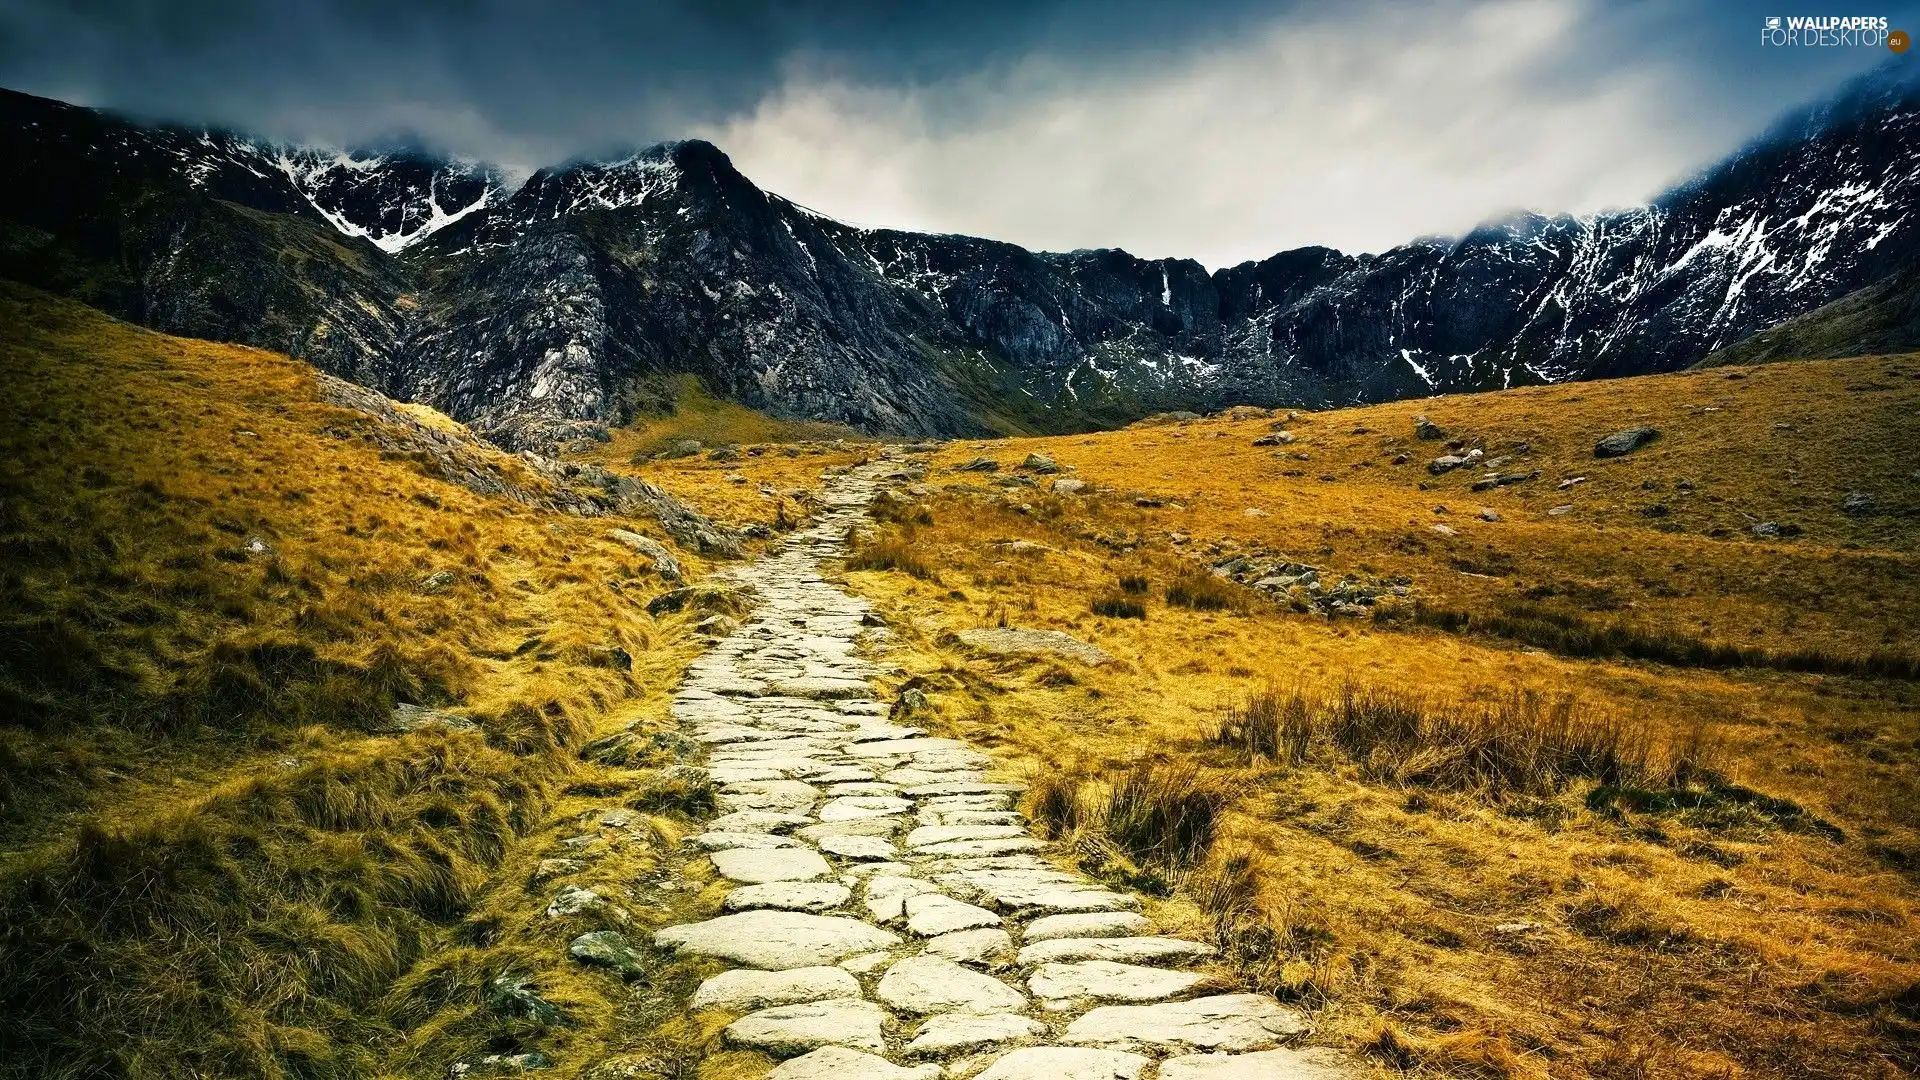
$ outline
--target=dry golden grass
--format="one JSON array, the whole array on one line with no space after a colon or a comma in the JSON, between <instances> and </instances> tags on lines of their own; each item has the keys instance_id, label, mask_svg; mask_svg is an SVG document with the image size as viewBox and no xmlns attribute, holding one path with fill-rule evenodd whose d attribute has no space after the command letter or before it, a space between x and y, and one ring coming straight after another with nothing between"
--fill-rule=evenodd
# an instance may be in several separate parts
<instances>
[{"instance_id":1,"label":"dry golden grass","mask_svg":"<svg viewBox=\"0 0 1920 1080\"><path fill-rule=\"evenodd\" d=\"M677 856L678 802L648 796L651 771L673 759L659 748L606 765L579 760L582 743L633 723L642 734L666 727L666 695L693 648L680 615L653 620L644 604L665 586L606 530L652 523L567 517L442 483L362 437L376 420L320 402L311 369L277 354L156 335L17 286L0 284L0 395L6 418L0 466L0 971L0 1075L28 1077L432 1077L480 1053L538 1048L569 1078L612 1056L642 1054L680 1070L710 1051L715 1034L675 1020L678 988L698 972L661 966L642 993L566 960L565 942L597 921L542 915L560 882L598 886L631 917L596 916L638 932L715 906ZM488 1005L486 985L503 974L527 978L568 1016L558 1024ZM396 700L449 710L475 727L382 735ZM540 858L578 848L581 867L535 882ZM602 808L648 805L626 829L595 826ZM498 467L531 488L540 483L503 454Z\"/></svg>"},{"instance_id":2,"label":"dry golden grass","mask_svg":"<svg viewBox=\"0 0 1920 1080\"><path fill-rule=\"evenodd\" d=\"M1920 687L1910 678L1855 677L1867 658L1913 655L1920 495L1910 448L1920 444L1920 367L1907 358L1860 358L1537 389L1301 415L1284 423L1295 443L1254 447L1277 418L1250 416L1083 436L953 444L932 455L925 520L913 522L911 551L933 576L851 569L849 583L880 602L907 647L897 660L936 703L940 725L1024 765L1035 776L1031 807L1096 871L1167 896L1161 917L1212 931L1245 977L1315 1010L1321 1039L1351 1047L1390 1071L1485 1078L1886 1077L1920 1070ZM1208 563L1237 553L1316 564L1324 576L1408 577L1412 597L1381 601L1371 619L1326 619L1201 576ZM1153 852L1190 814L1108 816L1108 800L1134 777L1173 776L1232 799L1211 821L1207 854L1188 868ZM951 631L997 623L1066 630L1117 656L1109 667L978 658L959 648ZM1474 494L1476 469L1432 477L1422 466L1445 446L1413 437L1419 414L1537 480ZM1011 467L1034 450L1058 460L1094 492L1068 496L949 469L982 452ZM1662 438L1624 459L1594 460L1594 440L1635 423L1661 428ZM1096 613L1121 580L1146 607L1144 620ZM1797 524L1798 539L1764 542L1748 533L1751 520ZM1849 490L1871 491L1881 512L1855 518L1839 508ZM906 525L885 524L873 543L902 544ZM1181 602L1214 591L1228 602L1209 610ZM735 466L753 482L764 458ZM679 490L703 497L693 469ZM1830 660L1823 675L1793 657Z\"/></svg>"}]
</instances>

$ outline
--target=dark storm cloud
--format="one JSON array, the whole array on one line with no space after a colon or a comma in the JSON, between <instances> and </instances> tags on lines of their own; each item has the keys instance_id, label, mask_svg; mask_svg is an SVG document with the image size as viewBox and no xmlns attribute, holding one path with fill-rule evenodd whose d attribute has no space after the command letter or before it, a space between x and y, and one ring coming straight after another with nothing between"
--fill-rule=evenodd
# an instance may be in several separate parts
<instances>
[{"instance_id":1,"label":"dark storm cloud","mask_svg":"<svg viewBox=\"0 0 1920 1080\"><path fill-rule=\"evenodd\" d=\"M934 82L973 69L986 57L1038 51L1086 59L1120 57L1230 34L1255 12L1235 3L1194 6L1129 0L925 4L743 0L620 3L560 2L297 0L286 2L96 0L90 3L49 4L0 1L0 81L15 88L156 116L212 120L292 134L352 139L391 135L396 124L425 127L415 133L445 144L478 137L495 145L452 147L479 155L563 154L653 141L749 107L781 83L790 65L801 61L867 82ZM1282 9L1261 5L1261 18Z\"/></svg>"},{"instance_id":2,"label":"dark storm cloud","mask_svg":"<svg viewBox=\"0 0 1920 1080\"><path fill-rule=\"evenodd\" d=\"M715 139L763 185L849 221L998 236L1037 247L1123 245L1146 255L1188 255L1216 265L1311 242L1372 251L1420 234L1454 232L1521 207L1582 212L1641 200L1736 147L1784 110L1889 57L1878 49L1761 49L1763 17L1829 13L1830 0L1696 3L1685 0L1292 0L1036 0L933 4L735 0L636 3L334 0L38 3L0 0L0 85L154 117L232 125L274 137L354 145L401 136L519 170L693 133ZM1879 14L1920 33L1910 2L1841 14Z\"/></svg>"}]
</instances>

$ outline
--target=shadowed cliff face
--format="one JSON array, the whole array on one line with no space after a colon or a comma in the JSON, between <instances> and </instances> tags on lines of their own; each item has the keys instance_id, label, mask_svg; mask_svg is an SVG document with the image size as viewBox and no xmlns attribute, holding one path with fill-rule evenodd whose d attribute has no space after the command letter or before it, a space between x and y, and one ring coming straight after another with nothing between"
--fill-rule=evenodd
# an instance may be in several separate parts
<instances>
[{"instance_id":1,"label":"shadowed cliff face","mask_svg":"<svg viewBox=\"0 0 1920 1080\"><path fill-rule=\"evenodd\" d=\"M1332 404L1671 370L1897 274L1919 244L1916 92L1887 81L1861 83L1649 206L1586 218L1525 216L1449 240L1422 240L1373 256L1306 248L1211 273L1190 260L1143 260L1115 250L1039 254L993 240L850 228L759 190L706 142L663 143L622 160L545 169L512 191L490 170L414 152L358 155L263 144L226 133L135 125L102 114L11 93L0 98L0 271L162 330L281 349L348 378L444 409L506 446L551 446L626 420L650 377L695 372L717 391L774 414L912 435L1071 430L1125 421L1151 411L1233 404Z\"/></svg>"}]
</instances>

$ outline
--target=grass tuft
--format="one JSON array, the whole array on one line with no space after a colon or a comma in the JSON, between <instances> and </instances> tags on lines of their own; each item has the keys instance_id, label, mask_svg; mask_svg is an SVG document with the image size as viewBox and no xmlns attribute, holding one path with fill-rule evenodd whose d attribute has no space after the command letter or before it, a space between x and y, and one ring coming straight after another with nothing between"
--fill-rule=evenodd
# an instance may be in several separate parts
<instances>
[{"instance_id":1,"label":"grass tuft","mask_svg":"<svg viewBox=\"0 0 1920 1080\"><path fill-rule=\"evenodd\" d=\"M1169 585L1166 595L1168 604L1198 611L1215 611L1238 610L1242 604L1241 594L1233 583L1203 570L1191 569L1184 572Z\"/></svg>"}]
</instances>

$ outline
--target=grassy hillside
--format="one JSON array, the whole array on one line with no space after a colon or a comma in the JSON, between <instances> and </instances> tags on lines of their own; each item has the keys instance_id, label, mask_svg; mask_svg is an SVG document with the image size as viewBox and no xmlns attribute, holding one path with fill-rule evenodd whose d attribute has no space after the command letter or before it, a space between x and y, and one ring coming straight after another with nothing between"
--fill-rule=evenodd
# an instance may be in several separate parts
<instances>
[{"instance_id":1,"label":"grassy hillside","mask_svg":"<svg viewBox=\"0 0 1920 1080\"><path fill-rule=\"evenodd\" d=\"M1863 358L1613 381L1294 415L1257 413L1093 435L950 444L900 479L848 580L882 604L909 647L893 659L932 700L941 724L1032 768L1034 815L1074 839L1088 868L1163 893L1166 912L1212 934L1248 977L1314 1010L1322 1039L1360 1049L1389 1074L1514 1078L1883 1077L1920 1070L1920 668L1920 459L1920 368L1901 358ZM994 625L1063 629L1117 656L1109 667L972 655L953 632ZM1211 571L1315 566L1325 589L1367 602L1335 610L1309 589L1259 589ZM661 462L645 471L690 499L727 500L735 487L711 464ZM1635 425L1661 434L1624 458L1595 458L1596 440ZM1088 488L1066 495L1020 463L1037 451ZM1481 460L1435 475L1431 458L1479 449ZM1502 475L1539 476L1476 492L1486 460ZM767 455L726 466L755 485ZM956 469L979 455L999 463L991 474ZM1865 513L1842 508L1855 491L1870 497ZM1418 438L1421 413L1445 434Z\"/></svg>"},{"instance_id":2,"label":"grassy hillside","mask_svg":"<svg viewBox=\"0 0 1920 1080\"><path fill-rule=\"evenodd\" d=\"M460 443L458 467L400 446L388 421L332 403L311 368L273 353L157 335L18 286L0 283L0 550L0 1051L0 1075L27 1077L441 1077L454 1062L539 1050L569 1077L631 1045L678 1053L648 995L566 960L566 940L585 929L665 918L700 894L627 892L631 922L607 910L551 919L541 911L562 882L613 890L673 870L679 828L671 800L647 794L667 751L615 755L619 766L580 760L582 744L631 724L643 733L663 726L667 689L694 648L681 614L654 620L644 605L666 587L648 561L606 537L612 526L657 533L652 523L558 512L549 485L516 459L468 442L444 417L430 422ZM496 990L500 978L524 981L557 1015ZM440 711L409 731L394 722L399 703Z\"/></svg>"}]
</instances>

